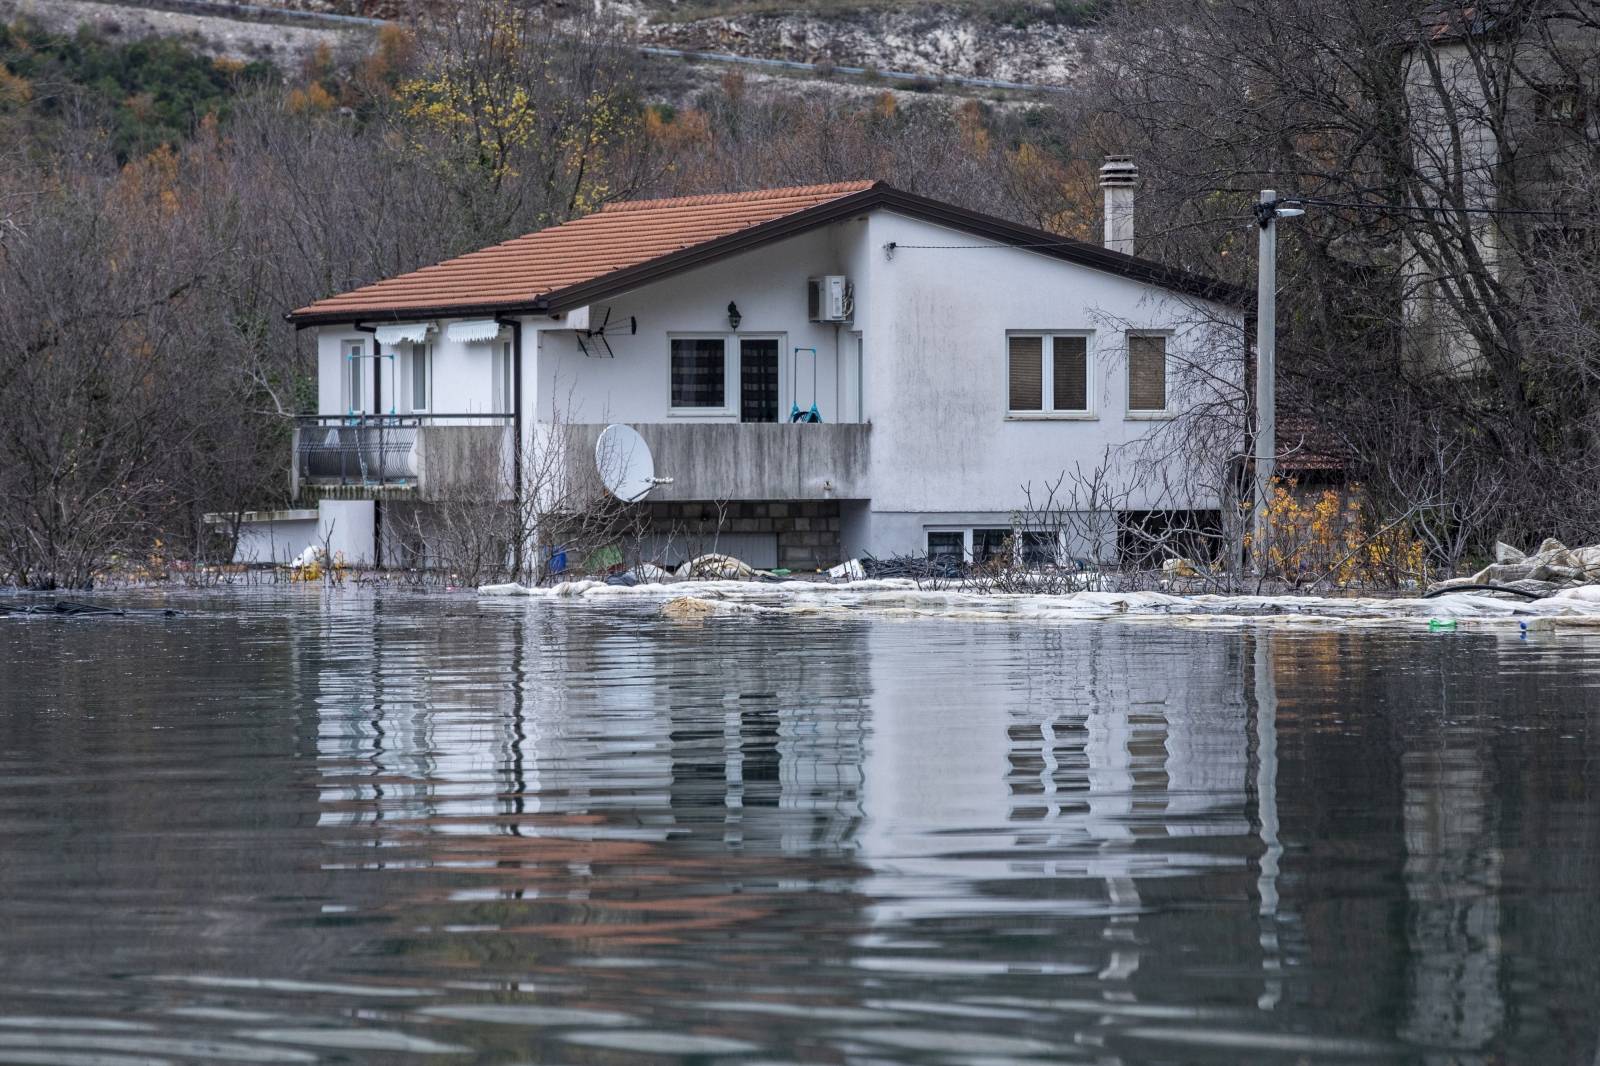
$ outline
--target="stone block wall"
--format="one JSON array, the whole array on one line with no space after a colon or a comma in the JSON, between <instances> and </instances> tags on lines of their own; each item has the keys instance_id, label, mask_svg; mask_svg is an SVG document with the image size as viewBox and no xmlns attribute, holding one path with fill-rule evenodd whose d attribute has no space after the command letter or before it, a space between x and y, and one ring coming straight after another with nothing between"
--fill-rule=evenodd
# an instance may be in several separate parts
<instances>
[{"instance_id":1,"label":"stone block wall","mask_svg":"<svg viewBox=\"0 0 1600 1066\"><path fill-rule=\"evenodd\" d=\"M840 562L840 524L839 505L836 501L712 502L646 502L649 533L670 537L688 547L698 544L709 551L717 534L777 534L778 567L799 571L829 567Z\"/></svg>"}]
</instances>

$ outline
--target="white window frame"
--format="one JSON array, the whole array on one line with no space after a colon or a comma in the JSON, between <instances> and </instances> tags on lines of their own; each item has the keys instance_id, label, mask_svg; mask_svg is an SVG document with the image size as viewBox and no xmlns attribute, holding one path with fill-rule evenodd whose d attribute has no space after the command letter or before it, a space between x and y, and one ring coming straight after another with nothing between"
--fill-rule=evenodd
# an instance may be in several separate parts
<instances>
[{"instance_id":1,"label":"white window frame","mask_svg":"<svg viewBox=\"0 0 1600 1066\"><path fill-rule=\"evenodd\" d=\"M929 534L941 533L959 533L962 537L962 551L963 563L971 565L975 560L975 534L978 529L999 529L1008 527L990 524L985 524L977 526L931 525L924 527L922 544L925 558L932 558L927 552ZM1055 564L1062 567L1068 559L1066 530L1056 530ZM1019 531L1007 528L1013 542L1013 565L1021 565L1024 548L1021 537L1017 533L1035 532L1028 530Z\"/></svg>"},{"instance_id":2,"label":"white window frame","mask_svg":"<svg viewBox=\"0 0 1600 1066\"><path fill-rule=\"evenodd\" d=\"M1174 418L1176 413L1172 406L1173 384L1173 339L1176 331L1169 329L1130 329L1124 333L1123 356L1124 367L1123 382L1123 404L1125 421L1145 421L1168 420ZM1137 337L1161 337L1166 339L1164 378L1164 396L1165 406L1159 410L1135 410L1131 408L1131 339Z\"/></svg>"},{"instance_id":3,"label":"white window frame","mask_svg":"<svg viewBox=\"0 0 1600 1066\"><path fill-rule=\"evenodd\" d=\"M433 410L434 379L433 366L433 341L411 342L405 368L406 381L405 392L409 413L425 414ZM424 401L419 407L415 401L415 379L419 357L423 368Z\"/></svg>"},{"instance_id":4,"label":"white window frame","mask_svg":"<svg viewBox=\"0 0 1600 1066\"><path fill-rule=\"evenodd\" d=\"M341 414L352 415L369 413L370 396L366 392L366 365L369 360L365 338L342 338L339 345ZM352 348L360 352L356 358L351 359Z\"/></svg>"},{"instance_id":5,"label":"white window frame","mask_svg":"<svg viewBox=\"0 0 1600 1066\"><path fill-rule=\"evenodd\" d=\"M1099 418L1096 400L1097 356L1093 330L1079 329L1020 329L1006 331L1001 363L1005 416L1007 421L1091 421ZM1040 337L1046 342L1042 345L1041 389L1042 410L1015 410L1010 408L1010 340L1015 337ZM1083 338L1085 343L1085 409L1054 411L1054 346L1056 337Z\"/></svg>"},{"instance_id":6,"label":"white window frame","mask_svg":"<svg viewBox=\"0 0 1600 1066\"><path fill-rule=\"evenodd\" d=\"M970 563L972 559L972 529L956 526L926 526L923 531L923 543L924 557L931 560L932 556L928 552L928 537L933 534L952 533L960 534L962 539L962 563Z\"/></svg>"},{"instance_id":7,"label":"white window frame","mask_svg":"<svg viewBox=\"0 0 1600 1066\"><path fill-rule=\"evenodd\" d=\"M864 331L856 330L851 333L853 352L850 360L851 364L844 375L844 389L845 401L842 407L841 419L860 424L866 423L865 364L865 352Z\"/></svg>"},{"instance_id":8,"label":"white window frame","mask_svg":"<svg viewBox=\"0 0 1600 1066\"><path fill-rule=\"evenodd\" d=\"M497 338L490 344L491 394L490 400L493 414L506 414L514 412L516 379L515 372L515 345L513 340Z\"/></svg>"},{"instance_id":9,"label":"white window frame","mask_svg":"<svg viewBox=\"0 0 1600 1066\"><path fill-rule=\"evenodd\" d=\"M736 402L740 370L738 340L746 335L760 339L769 339L771 334L711 332L669 332L667 336L667 348L665 364L665 382L668 417L691 419L695 418L725 420L731 417L736 421L739 416L739 408ZM724 367L723 402L722 407L672 407L672 342L676 340L714 340L722 343ZM782 405L784 385L782 340L780 336L780 421L785 417ZM735 402L730 403L730 396L734 397Z\"/></svg>"}]
</instances>

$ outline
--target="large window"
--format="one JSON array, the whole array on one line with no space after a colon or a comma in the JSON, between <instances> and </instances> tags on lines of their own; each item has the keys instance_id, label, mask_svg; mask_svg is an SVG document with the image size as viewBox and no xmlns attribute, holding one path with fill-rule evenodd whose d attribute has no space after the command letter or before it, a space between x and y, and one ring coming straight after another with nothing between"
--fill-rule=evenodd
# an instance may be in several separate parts
<instances>
[{"instance_id":1,"label":"large window","mask_svg":"<svg viewBox=\"0 0 1600 1066\"><path fill-rule=\"evenodd\" d=\"M411 345L410 358L410 411L415 412L425 412L431 409L431 393L432 377L431 370L433 347L430 343L416 342Z\"/></svg>"},{"instance_id":2,"label":"large window","mask_svg":"<svg viewBox=\"0 0 1600 1066\"><path fill-rule=\"evenodd\" d=\"M1143 335L1129 334L1128 339L1128 411L1132 413L1161 413L1167 411L1167 337L1163 335Z\"/></svg>"},{"instance_id":3,"label":"large window","mask_svg":"<svg viewBox=\"0 0 1600 1066\"><path fill-rule=\"evenodd\" d=\"M725 341L723 337L710 338L672 338L671 345L671 407L676 410L723 410L727 409Z\"/></svg>"},{"instance_id":4,"label":"large window","mask_svg":"<svg viewBox=\"0 0 1600 1066\"><path fill-rule=\"evenodd\" d=\"M1090 411L1089 396L1088 336L1079 334L1042 334L1013 334L1008 336L1008 413L1019 415L1086 414Z\"/></svg>"}]
</instances>

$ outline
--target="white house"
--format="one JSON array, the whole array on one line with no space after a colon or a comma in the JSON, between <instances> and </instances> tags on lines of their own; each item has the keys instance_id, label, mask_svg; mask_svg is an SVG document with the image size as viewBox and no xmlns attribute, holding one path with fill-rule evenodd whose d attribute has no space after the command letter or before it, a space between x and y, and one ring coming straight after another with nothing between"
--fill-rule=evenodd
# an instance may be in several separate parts
<instances>
[{"instance_id":1,"label":"white house","mask_svg":"<svg viewBox=\"0 0 1600 1066\"><path fill-rule=\"evenodd\" d=\"M757 566L813 567L868 553L986 556L1012 535L1016 513L1068 470L1104 470L1107 488L1068 506L1105 510L1105 532L1156 513L1221 511L1221 481L1196 475L1196 456L1159 442L1186 416L1243 380L1246 301L1236 289L1167 266L864 181L607 205L595 214L299 308L288 317L319 336L319 413L297 432L295 484L350 559L391 564L427 545L402 545L385 536L386 512L437 505L447 485L505 476L473 442L512 440L526 462L557 425L591 438L608 422L634 425L651 445L658 473L672 477L643 504L656 529L714 514L727 548ZM1132 247L1132 167L1115 160L1107 165L1107 245ZM1075 554L1107 547L1035 535L1027 550ZM1210 446L1220 467L1243 431L1235 426Z\"/></svg>"}]
</instances>

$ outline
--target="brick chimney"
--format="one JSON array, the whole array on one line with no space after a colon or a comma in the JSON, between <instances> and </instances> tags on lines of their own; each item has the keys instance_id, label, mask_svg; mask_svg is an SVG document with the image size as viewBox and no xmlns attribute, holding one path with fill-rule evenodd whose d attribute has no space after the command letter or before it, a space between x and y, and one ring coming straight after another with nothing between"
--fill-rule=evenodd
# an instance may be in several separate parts
<instances>
[{"instance_id":1,"label":"brick chimney","mask_svg":"<svg viewBox=\"0 0 1600 1066\"><path fill-rule=\"evenodd\" d=\"M1104 245L1106 249L1134 255L1134 195L1139 173L1130 156L1109 155L1099 171L1101 186L1104 190Z\"/></svg>"}]
</instances>

